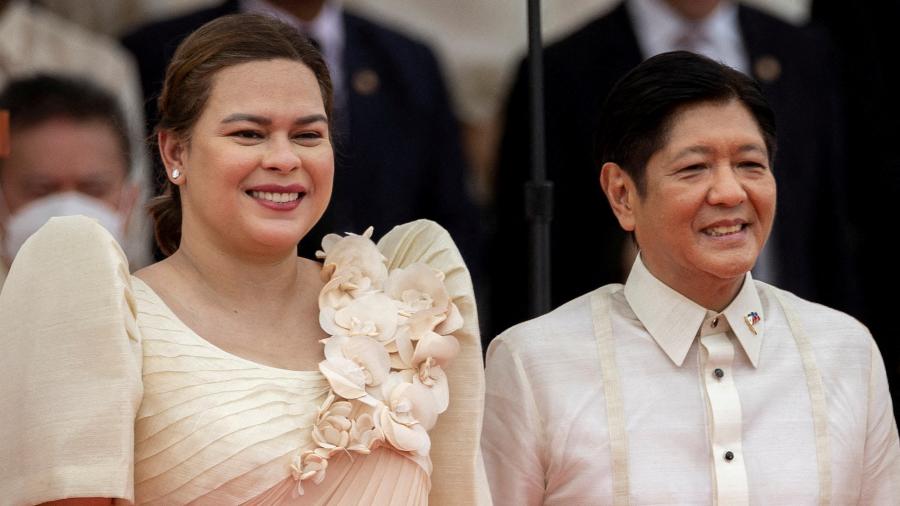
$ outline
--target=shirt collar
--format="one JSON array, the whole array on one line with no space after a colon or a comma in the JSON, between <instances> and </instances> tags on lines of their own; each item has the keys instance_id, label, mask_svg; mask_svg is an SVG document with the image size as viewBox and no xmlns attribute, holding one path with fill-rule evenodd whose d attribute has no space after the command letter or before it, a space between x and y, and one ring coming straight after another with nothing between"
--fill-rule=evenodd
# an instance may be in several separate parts
<instances>
[{"instance_id":1,"label":"shirt collar","mask_svg":"<svg viewBox=\"0 0 900 506\"><path fill-rule=\"evenodd\" d=\"M632 310L653 338L671 360L680 368L709 311L666 285L649 272L638 254L624 288L624 295ZM719 315L725 317L740 344L753 366L757 368L765 324L761 302L749 271L737 296ZM755 314L760 318L755 323L751 313Z\"/></svg>"},{"instance_id":2,"label":"shirt collar","mask_svg":"<svg viewBox=\"0 0 900 506\"><path fill-rule=\"evenodd\" d=\"M329 1L325 2L318 16L310 22L301 21L289 13L263 0L241 0L241 11L246 12L256 13L270 16L298 29L303 33L314 38L321 45L323 54L327 57L329 53L335 52L339 54L344 44L344 27L342 21L342 9L339 1Z\"/></svg>"},{"instance_id":3,"label":"shirt collar","mask_svg":"<svg viewBox=\"0 0 900 506\"><path fill-rule=\"evenodd\" d=\"M724 1L708 16L699 22L685 19L663 0L627 0L626 6L634 24L639 45L645 58L675 49L674 42L688 30L699 31L710 43L710 48L742 48L738 18L738 6L732 1ZM735 67L741 63L734 60L730 50L722 50L722 54L706 54L711 58L724 60L728 64Z\"/></svg>"}]
</instances>

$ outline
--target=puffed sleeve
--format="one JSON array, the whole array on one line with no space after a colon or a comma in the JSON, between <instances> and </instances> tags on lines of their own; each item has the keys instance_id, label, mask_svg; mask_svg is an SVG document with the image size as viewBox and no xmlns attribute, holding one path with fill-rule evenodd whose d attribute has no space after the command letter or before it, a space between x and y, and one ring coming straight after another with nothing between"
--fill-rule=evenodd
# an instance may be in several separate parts
<instances>
[{"instance_id":1,"label":"puffed sleeve","mask_svg":"<svg viewBox=\"0 0 900 506\"><path fill-rule=\"evenodd\" d=\"M896 422L893 415L892 403L889 391L883 359L873 340L871 347L871 370L870 374L866 441L865 445L864 466L862 470L863 482L860 498L860 504L895 504L900 496L900 445Z\"/></svg>"},{"instance_id":2,"label":"puffed sleeve","mask_svg":"<svg viewBox=\"0 0 900 506\"><path fill-rule=\"evenodd\" d=\"M514 346L515 342L508 333L516 331L511 330L492 341L487 353L486 376L487 384L483 442L484 457L491 489L495 503L499 505L522 506L541 506L545 492L545 476L542 462L543 448L543 433L540 414L533 396L533 390L520 358Z\"/></svg>"},{"instance_id":3,"label":"puffed sleeve","mask_svg":"<svg viewBox=\"0 0 900 506\"><path fill-rule=\"evenodd\" d=\"M132 293L127 260L113 237L94 221L80 216L52 219L24 244L11 268L0 297L0 487L4 504L32 504L70 497L109 497L133 502L133 473L134 419L142 397L140 336L135 319L135 303Z\"/></svg>"},{"instance_id":4,"label":"puffed sleeve","mask_svg":"<svg viewBox=\"0 0 900 506\"><path fill-rule=\"evenodd\" d=\"M465 322L462 328L454 334L460 345L459 353L448 369L450 396L449 408L440 417L436 425L430 432L432 442L431 456L434 467L429 503L435 505L483 505L492 504L480 451L480 439L484 399L484 375L480 336L473 288L469 273L457 248L447 231L432 221L417 220L394 228L379 241L378 247L388 259L388 267L393 269L421 261L444 273L446 286L452 300L457 306Z\"/></svg>"}]
</instances>

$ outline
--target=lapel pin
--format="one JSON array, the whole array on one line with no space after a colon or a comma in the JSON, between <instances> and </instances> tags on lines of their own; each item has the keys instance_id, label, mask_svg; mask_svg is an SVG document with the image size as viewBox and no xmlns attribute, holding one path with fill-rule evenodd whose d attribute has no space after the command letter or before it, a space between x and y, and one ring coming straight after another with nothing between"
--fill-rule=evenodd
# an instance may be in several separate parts
<instances>
[{"instance_id":1,"label":"lapel pin","mask_svg":"<svg viewBox=\"0 0 900 506\"><path fill-rule=\"evenodd\" d=\"M368 69L362 69L354 74L351 81L354 91L360 95L366 96L371 95L377 91L380 85L380 80L378 75L374 70Z\"/></svg>"},{"instance_id":2,"label":"lapel pin","mask_svg":"<svg viewBox=\"0 0 900 506\"><path fill-rule=\"evenodd\" d=\"M757 335L757 330L756 332L755 325L762 319L757 312L754 311L747 314L744 318L744 320L751 332L755 335Z\"/></svg>"},{"instance_id":3,"label":"lapel pin","mask_svg":"<svg viewBox=\"0 0 900 506\"><path fill-rule=\"evenodd\" d=\"M757 59L754 64L754 72L757 78L764 83L771 83L775 81L780 77L782 70L779 60L773 56L769 55L764 55Z\"/></svg>"}]
</instances>

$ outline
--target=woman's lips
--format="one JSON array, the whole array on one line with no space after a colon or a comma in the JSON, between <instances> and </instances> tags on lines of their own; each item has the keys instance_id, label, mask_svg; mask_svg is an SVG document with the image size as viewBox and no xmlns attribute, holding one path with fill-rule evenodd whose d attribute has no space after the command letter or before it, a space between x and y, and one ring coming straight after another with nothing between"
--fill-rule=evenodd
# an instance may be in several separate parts
<instances>
[{"instance_id":1,"label":"woman's lips","mask_svg":"<svg viewBox=\"0 0 900 506\"><path fill-rule=\"evenodd\" d=\"M270 209L282 211L288 211L296 208L305 196L306 192L305 188L301 185L277 185L272 184L255 186L245 192L258 203Z\"/></svg>"}]
</instances>

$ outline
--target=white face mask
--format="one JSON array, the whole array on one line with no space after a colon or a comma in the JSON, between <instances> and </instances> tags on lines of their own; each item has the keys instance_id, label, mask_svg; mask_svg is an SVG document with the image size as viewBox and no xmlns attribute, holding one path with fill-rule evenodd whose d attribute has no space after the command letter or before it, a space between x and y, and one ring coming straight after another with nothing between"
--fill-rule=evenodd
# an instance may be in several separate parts
<instances>
[{"instance_id":1,"label":"white face mask","mask_svg":"<svg viewBox=\"0 0 900 506\"><path fill-rule=\"evenodd\" d=\"M52 194L29 203L10 216L4 225L4 234L2 248L2 255L7 259L12 260L25 241L52 217L64 216L83 215L96 220L111 233L118 242L122 245L125 228L125 221L121 215L102 202L78 192L65 192Z\"/></svg>"}]
</instances>

